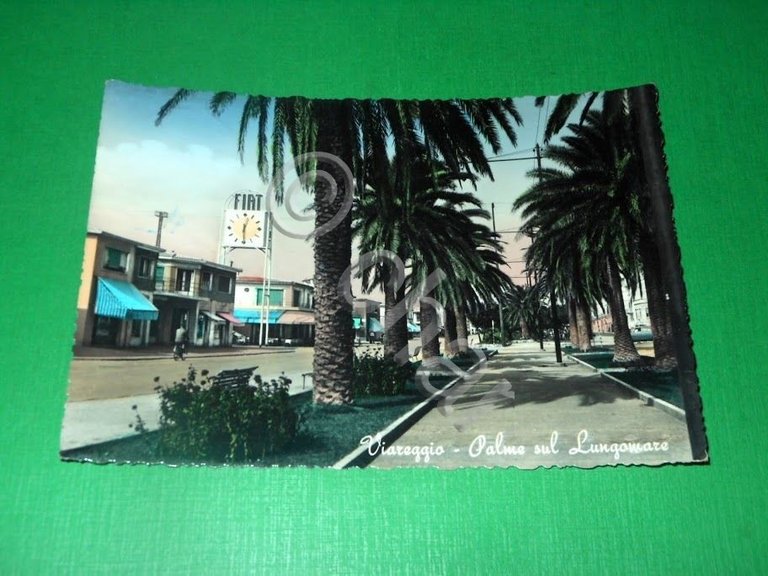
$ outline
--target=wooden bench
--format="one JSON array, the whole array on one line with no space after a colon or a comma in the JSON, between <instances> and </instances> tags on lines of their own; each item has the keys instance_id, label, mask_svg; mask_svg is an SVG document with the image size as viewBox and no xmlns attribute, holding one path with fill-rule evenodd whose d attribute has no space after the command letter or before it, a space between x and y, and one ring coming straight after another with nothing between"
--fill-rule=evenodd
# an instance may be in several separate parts
<instances>
[{"instance_id":1,"label":"wooden bench","mask_svg":"<svg viewBox=\"0 0 768 576\"><path fill-rule=\"evenodd\" d=\"M234 387L248 385L253 376L254 373L258 366L250 368L224 370L210 378L218 385L226 387Z\"/></svg>"}]
</instances>

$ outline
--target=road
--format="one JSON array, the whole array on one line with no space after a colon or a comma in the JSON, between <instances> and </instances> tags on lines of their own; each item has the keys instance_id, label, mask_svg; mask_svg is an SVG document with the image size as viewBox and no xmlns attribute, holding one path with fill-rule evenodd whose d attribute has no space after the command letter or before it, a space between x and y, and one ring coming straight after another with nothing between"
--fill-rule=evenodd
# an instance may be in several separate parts
<instances>
[{"instance_id":1,"label":"road","mask_svg":"<svg viewBox=\"0 0 768 576\"><path fill-rule=\"evenodd\" d=\"M290 351L265 354L204 357L197 358L190 356L184 361L175 361L171 359L142 359L118 360L74 359L71 366L68 402L122 398L153 394L158 384L169 385L185 376L190 365L199 370L206 369L213 373L228 369L259 366L257 372L265 379L277 378L282 372L295 383L301 384L303 373L312 372L313 348L297 348ZM154 381L155 377L159 377L159 382ZM312 383L308 377L307 384Z\"/></svg>"},{"instance_id":2,"label":"road","mask_svg":"<svg viewBox=\"0 0 768 576\"><path fill-rule=\"evenodd\" d=\"M222 370L258 366L257 373L267 380L283 374L292 380L290 394L296 394L312 388L312 379L307 376L305 389L302 374L312 372L313 348L296 348L296 349L223 356L197 356L193 353L184 361L175 361L170 358L131 358L119 359L75 358L71 364L68 400L66 404L60 445L62 450L85 446L119 438L135 433L128 425L135 424L136 414L140 414L149 429L156 429L160 423L159 397L154 389L158 384L169 385L185 376L190 365L199 370L207 369L214 374ZM365 345L354 348L357 354L381 352L381 345ZM418 344L418 339L409 342L412 354Z\"/></svg>"}]
</instances>

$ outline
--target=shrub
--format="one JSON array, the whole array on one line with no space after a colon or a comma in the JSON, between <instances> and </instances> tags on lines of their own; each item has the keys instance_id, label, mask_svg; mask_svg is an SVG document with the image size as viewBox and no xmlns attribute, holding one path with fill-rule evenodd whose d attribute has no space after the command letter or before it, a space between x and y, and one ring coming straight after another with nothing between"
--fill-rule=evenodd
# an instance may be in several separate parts
<instances>
[{"instance_id":1,"label":"shrub","mask_svg":"<svg viewBox=\"0 0 768 576\"><path fill-rule=\"evenodd\" d=\"M366 352L355 357L353 362L354 380L354 394L360 396L390 396L402 394L409 379L413 377L415 370L411 363L400 365L390 358L385 358L376 353Z\"/></svg>"},{"instance_id":2,"label":"shrub","mask_svg":"<svg viewBox=\"0 0 768 576\"><path fill-rule=\"evenodd\" d=\"M298 427L298 416L290 403L288 389L291 381L283 376L268 383L255 376L253 383L231 386L221 385L203 369L199 382L195 367L190 367L186 377L168 387L157 387L161 400L160 433L158 443L159 456L170 456L209 461L244 462L264 456L282 448L295 437Z\"/></svg>"}]
</instances>

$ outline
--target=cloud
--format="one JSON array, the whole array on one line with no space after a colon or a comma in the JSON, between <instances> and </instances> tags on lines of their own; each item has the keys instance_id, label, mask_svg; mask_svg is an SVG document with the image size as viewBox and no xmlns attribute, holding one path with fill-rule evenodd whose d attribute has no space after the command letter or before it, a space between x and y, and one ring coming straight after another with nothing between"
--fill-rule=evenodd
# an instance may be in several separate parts
<instances>
[{"instance_id":1,"label":"cloud","mask_svg":"<svg viewBox=\"0 0 768 576\"><path fill-rule=\"evenodd\" d=\"M221 224L226 201L234 192L249 189L263 193L266 187L261 181L255 167L241 164L237 156L225 157L217 155L208 147L198 144L181 147L170 146L160 141L148 139L136 142L124 142L114 146L98 146L89 220L89 226L154 245L157 223L155 211L162 210L169 214L162 227L163 248L176 251L180 255L218 261ZM285 255L276 258L273 264L274 276L287 279L302 279L313 275L312 245L299 240L287 239L275 234L275 253ZM250 254L238 249L227 256L227 262L234 260L250 274L261 274L261 254Z\"/></svg>"}]
</instances>

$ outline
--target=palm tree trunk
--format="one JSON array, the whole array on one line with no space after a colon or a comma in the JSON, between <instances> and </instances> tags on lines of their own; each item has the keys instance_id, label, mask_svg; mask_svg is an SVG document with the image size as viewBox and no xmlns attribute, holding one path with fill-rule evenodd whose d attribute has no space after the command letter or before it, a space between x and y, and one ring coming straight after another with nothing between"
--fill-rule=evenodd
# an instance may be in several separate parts
<instances>
[{"instance_id":1,"label":"palm tree trunk","mask_svg":"<svg viewBox=\"0 0 768 576\"><path fill-rule=\"evenodd\" d=\"M576 301L573 296L569 296L568 301L568 308L569 330L570 341L573 346L577 348L579 347L578 330L576 311Z\"/></svg>"},{"instance_id":2,"label":"palm tree trunk","mask_svg":"<svg viewBox=\"0 0 768 576\"><path fill-rule=\"evenodd\" d=\"M614 340L614 351L613 362L620 363L636 363L642 360L634 345L628 323L622 293L621 279L618 267L613 257L608 257L608 278L610 289L609 302L613 324Z\"/></svg>"},{"instance_id":3,"label":"palm tree trunk","mask_svg":"<svg viewBox=\"0 0 768 576\"><path fill-rule=\"evenodd\" d=\"M436 308L426 299L420 299L420 306L422 358L425 365L429 364L440 355L438 314Z\"/></svg>"},{"instance_id":4,"label":"palm tree trunk","mask_svg":"<svg viewBox=\"0 0 768 576\"><path fill-rule=\"evenodd\" d=\"M521 316L520 321L521 336L523 340L527 340L531 338L529 327L524 317Z\"/></svg>"},{"instance_id":5,"label":"palm tree trunk","mask_svg":"<svg viewBox=\"0 0 768 576\"><path fill-rule=\"evenodd\" d=\"M469 350L467 321L465 308L463 302L457 302L454 309L456 321L456 337L458 345L458 353L467 353Z\"/></svg>"},{"instance_id":6,"label":"palm tree trunk","mask_svg":"<svg viewBox=\"0 0 768 576\"><path fill-rule=\"evenodd\" d=\"M444 342L446 353L450 355L455 355L459 353L457 338L457 321L454 309L450 306L445 306L445 340Z\"/></svg>"},{"instance_id":7,"label":"palm tree trunk","mask_svg":"<svg viewBox=\"0 0 768 576\"><path fill-rule=\"evenodd\" d=\"M677 358L675 352L675 346L671 323L671 318L665 294L658 253L653 239L649 235L640 240L640 255L643 263L648 311L653 335L654 353L654 365L661 368L673 368L677 366Z\"/></svg>"},{"instance_id":8,"label":"palm tree trunk","mask_svg":"<svg viewBox=\"0 0 768 576\"><path fill-rule=\"evenodd\" d=\"M393 283L389 281L389 278L385 278L384 286L385 312L384 356L399 362L405 362L409 359L408 344L407 313L405 298L405 285L400 286L396 291Z\"/></svg>"},{"instance_id":9,"label":"palm tree trunk","mask_svg":"<svg viewBox=\"0 0 768 576\"><path fill-rule=\"evenodd\" d=\"M350 265L352 240L350 211L335 228L325 230L314 238L315 328L315 338L313 372L313 401L318 404L350 404L353 400L352 389L354 342L354 334L351 303L347 301L339 287L340 280ZM314 190L315 224L317 230L344 210L346 195L353 192L345 189L345 176L339 168L330 164L323 168L332 175L338 186L333 200L329 201L331 194L329 183L318 177ZM336 122L320 122L317 143L318 150L332 153L343 159L343 139ZM328 108L318 112L331 117L336 111L333 101L317 105Z\"/></svg>"},{"instance_id":10,"label":"palm tree trunk","mask_svg":"<svg viewBox=\"0 0 768 576\"><path fill-rule=\"evenodd\" d=\"M577 345L580 351L585 352L591 350L591 316L588 305L579 299L576 299L575 310L577 325Z\"/></svg>"}]
</instances>

